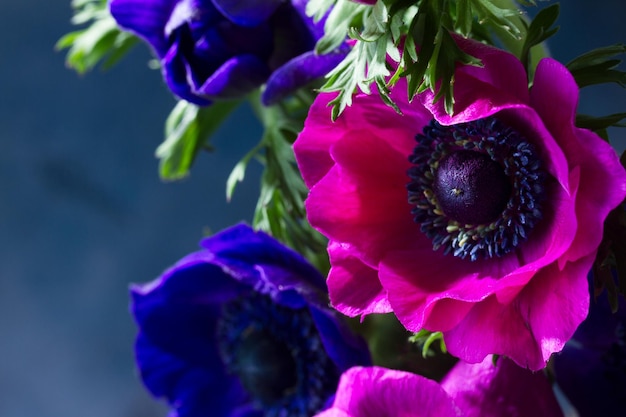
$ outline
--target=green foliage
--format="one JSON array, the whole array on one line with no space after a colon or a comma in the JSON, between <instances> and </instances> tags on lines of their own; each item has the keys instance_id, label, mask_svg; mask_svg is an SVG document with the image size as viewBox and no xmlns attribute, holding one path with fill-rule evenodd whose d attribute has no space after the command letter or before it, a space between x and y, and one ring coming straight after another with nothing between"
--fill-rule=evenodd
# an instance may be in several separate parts
<instances>
[{"instance_id":1,"label":"green foliage","mask_svg":"<svg viewBox=\"0 0 626 417\"><path fill-rule=\"evenodd\" d=\"M469 14L475 16L478 22L483 22L480 24L486 24L493 28L496 28L517 39L521 39L524 34L518 24L518 18L523 14L513 2L506 2L490 0L461 0L469 3L466 8L470 10ZM461 33L468 36L472 33ZM466 16L465 21L469 20Z\"/></svg>"},{"instance_id":2,"label":"green foliage","mask_svg":"<svg viewBox=\"0 0 626 417\"><path fill-rule=\"evenodd\" d=\"M328 15L327 19L324 26L324 35L317 43L315 49L318 54L324 54L332 51L344 42L347 36L349 30L352 25L356 24L355 20L362 14L364 6L345 0L340 0L333 8Z\"/></svg>"},{"instance_id":3,"label":"green foliage","mask_svg":"<svg viewBox=\"0 0 626 417\"><path fill-rule=\"evenodd\" d=\"M575 123L577 127L588 129L593 131L603 138L608 141L608 134L607 129L610 127L626 127L626 123L622 122L626 119L626 113L618 113L600 117L578 114Z\"/></svg>"},{"instance_id":4,"label":"green foliage","mask_svg":"<svg viewBox=\"0 0 626 417\"><path fill-rule=\"evenodd\" d=\"M527 34L524 40L520 57L521 60L528 73L531 74L532 72L530 56L530 52L531 48L540 44L552 36L558 31L559 27L553 27L559 15L559 4L557 3L540 10L527 28Z\"/></svg>"},{"instance_id":5,"label":"green foliage","mask_svg":"<svg viewBox=\"0 0 626 417\"><path fill-rule=\"evenodd\" d=\"M415 95L428 89L435 92L435 102L443 98L446 112L452 115L454 101L453 92L454 74L457 63L473 65L479 65L479 61L459 49L451 35L448 21L451 17L448 10L444 9L447 3L434 0L423 0L420 7L410 23L403 50L403 70L400 75L407 77L409 99L412 99Z\"/></svg>"},{"instance_id":6,"label":"green foliage","mask_svg":"<svg viewBox=\"0 0 626 417\"><path fill-rule=\"evenodd\" d=\"M131 47L137 43L137 38L131 34L120 30L108 9L108 4L106 0L75 0L71 3L75 11L72 23L76 25L89 24L86 28L66 34L56 43L55 48L59 50L68 49L66 60L66 65L81 74L88 72L101 62L104 68L108 68L115 64Z\"/></svg>"},{"instance_id":7,"label":"green foliage","mask_svg":"<svg viewBox=\"0 0 626 417\"><path fill-rule=\"evenodd\" d=\"M626 72L617 68L623 61L616 56L626 53L626 45L622 44L618 44L609 46L598 48L583 54L566 64L580 88L598 84L615 83L622 87L626 87ZM608 127L626 127L626 113L616 113L611 115L601 116L577 115L575 124L579 127L589 129L593 131L603 138L608 141Z\"/></svg>"},{"instance_id":8,"label":"green foliage","mask_svg":"<svg viewBox=\"0 0 626 417\"><path fill-rule=\"evenodd\" d=\"M492 43L491 33L511 39L518 44L514 52L518 53L527 39L523 16L517 3L511 0L380 0L373 6L357 4L348 0L313 0L308 3L307 13L320 19L331 8L326 25L326 35L317 43L317 52L326 52L340 45L348 35L355 42L354 47L342 63L331 72L321 91L338 93L335 99L330 103L333 107L332 117L336 118L352 101L352 96L359 91L367 94L371 93L371 85L375 84L384 102L399 111L389 96L389 91L400 77L406 77L408 82L408 100L428 89L435 93L435 100L443 99L446 111L452 113L454 104L453 85L456 66L460 64L480 65L479 60L461 51L451 35L455 32ZM532 46L545 40L552 32L544 27L548 18L542 17L535 25L533 39L528 40L526 55ZM520 3L531 5L535 2L528 0Z\"/></svg>"},{"instance_id":9,"label":"green foliage","mask_svg":"<svg viewBox=\"0 0 626 417\"><path fill-rule=\"evenodd\" d=\"M160 160L160 166L159 170L161 178L165 180L176 180L186 177L199 149L209 149L208 140L222 122L240 103L239 101L220 101L206 107L200 107L181 99L176 105L166 120L165 129L165 141L156 149L156 155Z\"/></svg>"},{"instance_id":10,"label":"green foliage","mask_svg":"<svg viewBox=\"0 0 626 417\"><path fill-rule=\"evenodd\" d=\"M255 210L253 226L269 233L304 256L322 272L328 271L329 263L326 250L327 240L312 228L306 220L304 200L308 194L308 190L303 181L296 163L292 145L302 128L307 111L312 102L312 96L298 96L279 104L267 107L260 104L259 94L251 96L251 103L264 127L264 133L259 143L243 157L230 174L227 183L227 199L231 198L237 183L244 179L246 167L253 158L259 161L264 167L259 198Z\"/></svg>"},{"instance_id":11,"label":"green foliage","mask_svg":"<svg viewBox=\"0 0 626 417\"><path fill-rule=\"evenodd\" d=\"M565 64L574 77L579 87L581 88L592 85L607 83L616 83L622 87L626 87L626 72L616 68L621 64L622 60L615 57L626 53L626 45L622 44L619 44L610 46L598 48L588 52Z\"/></svg>"},{"instance_id":12,"label":"green foliage","mask_svg":"<svg viewBox=\"0 0 626 417\"><path fill-rule=\"evenodd\" d=\"M322 19L329 9L335 4L337 0L308 0L306 7L306 14L313 17L316 22Z\"/></svg>"},{"instance_id":13,"label":"green foliage","mask_svg":"<svg viewBox=\"0 0 626 417\"><path fill-rule=\"evenodd\" d=\"M439 342L439 348L442 353L447 353L447 349L441 332L433 332L423 329L417 333L413 334L409 339L410 343L415 343L422 347L422 356L426 358L435 354L431 349L432 344L437 341Z\"/></svg>"}]
</instances>

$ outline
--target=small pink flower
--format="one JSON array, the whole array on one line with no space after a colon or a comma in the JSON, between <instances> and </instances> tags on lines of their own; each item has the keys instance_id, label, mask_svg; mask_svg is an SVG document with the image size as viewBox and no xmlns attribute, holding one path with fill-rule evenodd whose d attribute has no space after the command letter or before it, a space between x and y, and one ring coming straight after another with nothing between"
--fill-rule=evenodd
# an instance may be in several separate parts
<instances>
[{"instance_id":1,"label":"small pink flower","mask_svg":"<svg viewBox=\"0 0 626 417\"><path fill-rule=\"evenodd\" d=\"M428 416L447 417L562 417L563 415L545 375L541 373L534 373L519 367L509 360L502 358L494 365L490 357L481 363L472 365L461 362L454 367L440 384L422 376L406 372L378 367L354 367L344 372L340 380L334 402L330 408L318 414L317 417L424 417Z\"/></svg>"},{"instance_id":2,"label":"small pink flower","mask_svg":"<svg viewBox=\"0 0 626 417\"><path fill-rule=\"evenodd\" d=\"M327 104L335 96L322 93L314 102L303 130L293 148L310 193L306 205L310 223L331 240L328 248L332 267L327 281L332 303L339 311L351 316L393 312L408 330L442 331L449 351L469 363L480 363L490 352L508 356L521 366L536 370L544 367L551 354L560 350L587 314L589 297L586 278L601 240L604 219L626 196L626 175L613 149L593 132L574 126L579 90L567 68L551 58L544 59L538 65L532 89L528 90L525 69L512 54L468 40L458 39L460 48L482 60L483 67L460 66L455 74L455 115L446 114L441 101L433 105L433 94L425 91L409 104L402 81L390 93L403 115L386 106L377 95L359 94L334 124Z\"/></svg>"}]
</instances>

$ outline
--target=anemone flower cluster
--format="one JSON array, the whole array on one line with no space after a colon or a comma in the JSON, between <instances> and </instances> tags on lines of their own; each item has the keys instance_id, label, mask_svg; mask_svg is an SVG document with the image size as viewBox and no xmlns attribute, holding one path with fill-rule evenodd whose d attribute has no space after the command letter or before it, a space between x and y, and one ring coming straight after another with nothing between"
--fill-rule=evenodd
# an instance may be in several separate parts
<instances>
[{"instance_id":1,"label":"anemone flower cluster","mask_svg":"<svg viewBox=\"0 0 626 417\"><path fill-rule=\"evenodd\" d=\"M488 357L481 363L472 365L462 362L458 363L448 374L440 384L422 376L407 372L377 367L354 367L345 372L341 377L334 401L330 408L318 414L317 417L424 417L428 416L447 417L564 417L547 378L543 373L534 373L519 367L511 361L501 358L494 364L492 358Z\"/></svg>"},{"instance_id":2,"label":"anemone flower cluster","mask_svg":"<svg viewBox=\"0 0 626 417\"><path fill-rule=\"evenodd\" d=\"M601 240L604 218L626 197L626 174L614 150L597 134L574 126L579 90L573 77L563 65L548 57L539 62L530 91L524 66L513 54L471 40L455 38L462 50L480 59L482 66L461 65L456 69L454 114L450 115L430 90L409 101L405 81L399 81L390 92L402 115L386 105L377 94L359 94L334 123L328 105L334 94L320 94L311 108L305 126L294 145L298 165L310 191L306 204L309 223L328 238L331 267L327 282L332 306L350 317L393 312L409 331L442 331L449 352L467 362L479 363L489 354L503 354L521 366L535 370L545 367L551 354L560 351L587 314L589 305L587 277Z\"/></svg>"},{"instance_id":3,"label":"anemone flower cluster","mask_svg":"<svg viewBox=\"0 0 626 417\"><path fill-rule=\"evenodd\" d=\"M305 14L306 0L265 0L250 2L243 2L228 0L110 0L110 11L119 26L139 36L150 45L160 62L166 83L176 96L199 105L208 105L214 100L242 98L266 82L266 87L262 95L262 101L267 105L275 102L315 79L323 76L338 64L346 53L345 49L320 56L313 51L316 42L323 34L324 19L316 23Z\"/></svg>"},{"instance_id":4,"label":"anemone flower cluster","mask_svg":"<svg viewBox=\"0 0 626 417\"><path fill-rule=\"evenodd\" d=\"M200 251L186 256L153 282L132 287L132 311L139 328L136 344L136 359L143 382L154 397L165 398L171 407L173 416L184 417L218 416L310 416L324 407L334 394L340 374L352 366L370 364L369 352L364 342L352 333L327 304L323 277L299 255L268 236L239 224L202 241Z\"/></svg>"}]
</instances>

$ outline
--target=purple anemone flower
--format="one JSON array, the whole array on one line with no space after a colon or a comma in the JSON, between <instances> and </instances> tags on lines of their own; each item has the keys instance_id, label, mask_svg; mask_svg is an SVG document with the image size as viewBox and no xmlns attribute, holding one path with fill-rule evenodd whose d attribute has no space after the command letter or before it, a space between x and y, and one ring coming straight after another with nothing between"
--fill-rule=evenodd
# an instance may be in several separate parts
<instances>
[{"instance_id":1,"label":"purple anemone flower","mask_svg":"<svg viewBox=\"0 0 626 417\"><path fill-rule=\"evenodd\" d=\"M333 123L328 105L335 94L318 94L293 149L309 193L306 204L310 224L329 239L330 271L327 282L332 305L348 316L393 312L409 331L442 331L449 353L467 362L480 363L489 353L511 357L518 365L535 370L545 367L551 355L561 350L588 313L589 295L586 279L602 239L603 223L610 211L626 198L626 173L614 149L597 134L574 125L580 89L566 67L549 57L540 61L530 91L524 65L511 53L457 36L457 42L464 51L480 59L483 66L459 65L456 70L454 114L449 116L430 90L409 101L406 80L401 79L389 94L403 114L386 105L377 94L356 94L351 105Z\"/></svg>"},{"instance_id":2,"label":"purple anemone flower","mask_svg":"<svg viewBox=\"0 0 626 417\"><path fill-rule=\"evenodd\" d=\"M349 331L327 304L323 277L300 256L264 233L254 231L246 225L237 225L202 241L201 250L185 257L153 282L133 286L131 309L139 328L136 344L136 360L144 384L155 397L164 397L172 409L172 416L182 417L231 416L309 416L322 409L335 392L340 374L351 366L369 364L370 360L365 343Z\"/></svg>"},{"instance_id":3,"label":"purple anemone flower","mask_svg":"<svg viewBox=\"0 0 626 417\"><path fill-rule=\"evenodd\" d=\"M318 414L317 417L500 417L564 417L549 383L543 373L536 373L520 368L508 359L500 358L494 366L490 357L479 364L458 363L440 384L417 374L377 367L354 367L345 372L341 377L334 402L330 408Z\"/></svg>"},{"instance_id":4,"label":"purple anemone flower","mask_svg":"<svg viewBox=\"0 0 626 417\"><path fill-rule=\"evenodd\" d=\"M164 78L172 92L180 98L199 105L209 105L213 100L241 98L266 82L262 98L263 104L272 104L299 88L324 75L338 64L346 54L345 49L324 55L318 55L313 51L315 43L323 34L323 20L315 23L305 13L306 0L257 0L244 2L229 0L110 0L110 10L120 27L134 33L150 44L161 63Z\"/></svg>"},{"instance_id":5,"label":"purple anemone flower","mask_svg":"<svg viewBox=\"0 0 626 417\"><path fill-rule=\"evenodd\" d=\"M591 302L589 316L579 327L573 337L565 346L562 352L553 358L553 367L556 380L563 392L578 412L579 417L622 417L626 412L626 301L620 297L619 310L613 314L605 293Z\"/></svg>"}]
</instances>

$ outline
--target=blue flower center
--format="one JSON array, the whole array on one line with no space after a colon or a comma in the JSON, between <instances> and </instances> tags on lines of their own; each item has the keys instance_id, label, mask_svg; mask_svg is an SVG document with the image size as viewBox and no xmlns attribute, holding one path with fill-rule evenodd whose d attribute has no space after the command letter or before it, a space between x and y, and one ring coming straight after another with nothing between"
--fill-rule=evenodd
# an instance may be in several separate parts
<instances>
[{"instance_id":1,"label":"blue flower center","mask_svg":"<svg viewBox=\"0 0 626 417\"><path fill-rule=\"evenodd\" d=\"M417 144L408 160L414 165L409 169L408 200L413 207L412 213L421 230L432 240L434 251L442 247L445 254L450 253L459 258L474 260L503 256L512 251L528 238L529 233L542 217L542 203L545 198L545 182L547 177L534 145L518 132L493 116L471 122L448 126L444 126L433 120L416 138Z\"/></svg>"},{"instance_id":2,"label":"blue flower center","mask_svg":"<svg viewBox=\"0 0 626 417\"><path fill-rule=\"evenodd\" d=\"M297 386L297 372L296 363L287 345L281 341L277 340L268 332L251 328L249 332L241 336L241 341L235 352L235 365L233 370L239 377L244 388L254 397L265 403L273 403L279 401Z\"/></svg>"},{"instance_id":3,"label":"blue flower center","mask_svg":"<svg viewBox=\"0 0 626 417\"><path fill-rule=\"evenodd\" d=\"M287 416L302 417L313 415L319 410L336 389L339 377L339 371L324 349L320 336L308 308L293 309L278 305L268 296L252 292L247 295L233 300L225 304L217 324L217 337L220 355L228 373L236 375L251 398L254 405L269 417Z\"/></svg>"}]
</instances>

